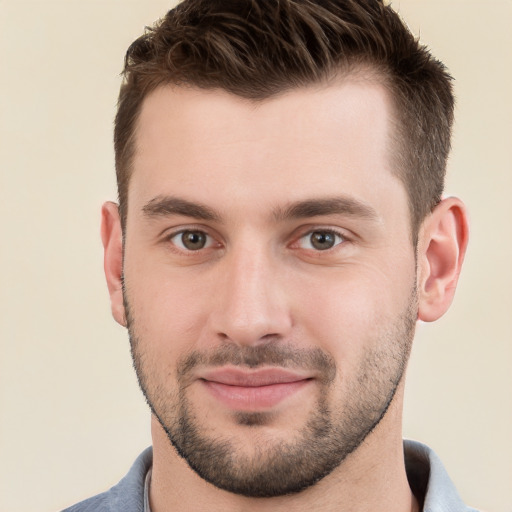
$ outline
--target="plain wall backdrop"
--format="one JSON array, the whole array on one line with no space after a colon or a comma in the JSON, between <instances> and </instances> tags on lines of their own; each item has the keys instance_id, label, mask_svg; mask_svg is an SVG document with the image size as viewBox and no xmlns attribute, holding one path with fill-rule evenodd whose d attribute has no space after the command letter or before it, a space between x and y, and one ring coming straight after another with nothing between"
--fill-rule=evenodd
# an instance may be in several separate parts
<instances>
[{"instance_id":1,"label":"plain wall backdrop","mask_svg":"<svg viewBox=\"0 0 512 512\"><path fill-rule=\"evenodd\" d=\"M139 452L150 444L149 415L132 371L126 332L111 319L107 291L103 276L99 226L101 202L116 198L112 142L112 125L124 53L130 42L172 6L172 2L157 0L0 0L0 451L0 512L55 511L107 488L121 479ZM454 146L448 169L447 193L461 196L470 208L472 235L466 263L452 309L436 324L420 324L409 370L403 435L426 442L438 452L464 499L471 505L494 512L512 512L512 68L512 0L398 0L392 3L413 30L448 67L456 79L457 111Z\"/></svg>"}]
</instances>

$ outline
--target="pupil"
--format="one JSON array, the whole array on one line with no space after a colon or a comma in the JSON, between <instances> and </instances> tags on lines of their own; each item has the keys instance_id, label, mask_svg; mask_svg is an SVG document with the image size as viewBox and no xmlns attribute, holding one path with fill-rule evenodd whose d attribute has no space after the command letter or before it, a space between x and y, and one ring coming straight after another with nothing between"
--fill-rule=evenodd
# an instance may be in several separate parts
<instances>
[{"instance_id":1,"label":"pupil","mask_svg":"<svg viewBox=\"0 0 512 512\"><path fill-rule=\"evenodd\" d=\"M335 238L333 234L324 232L314 232L311 236L311 241L314 248L321 250L325 250L333 247L335 242Z\"/></svg>"},{"instance_id":2,"label":"pupil","mask_svg":"<svg viewBox=\"0 0 512 512\"><path fill-rule=\"evenodd\" d=\"M204 247L206 240L204 233L199 232L195 232L187 232L183 233L182 237L182 241L184 245L187 249L194 250L198 250Z\"/></svg>"}]
</instances>

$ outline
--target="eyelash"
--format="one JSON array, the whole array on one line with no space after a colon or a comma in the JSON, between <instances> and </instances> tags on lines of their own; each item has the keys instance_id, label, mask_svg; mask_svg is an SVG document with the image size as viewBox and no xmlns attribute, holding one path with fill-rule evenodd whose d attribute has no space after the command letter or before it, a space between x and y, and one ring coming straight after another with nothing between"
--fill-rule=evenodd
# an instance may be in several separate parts
<instances>
[{"instance_id":1,"label":"eyelash","mask_svg":"<svg viewBox=\"0 0 512 512\"><path fill-rule=\"evenodd\" d=\"M311 236L316 233L319 233L325 235L333 235L335 238L333 246L328 248L322 249L306 248L306 250L310 250L317 253L329 252L345 242L349 241L348 237L343 233L331 228L327 229L323 228L314 228L301 235L294 244L299 244L300 241L309 238L311 245Z\"/></svg>"},{"instance_id":2,"label":"eyelash","mask_svg":"<svg viewBox=\"0 0 512 512\"><path fill-rule=\"evenodd\" d=\"M214 244L215 240L205 229L191 227L186 229L182 229L178 231L174 231L166 236L165 237L165 241L171 243L179 252L192 254L196 253L198 254L205 249L211 248ZM333 235L335 238L335 242L333 246L325 249L303 248L305 250L320 254L329 252L336 249L339 246L350 241L350 238L343 232L330 228L315 227L303 233L288 246L292 248L299 245L301 240L311 237L314 233L320 233L326 235ZM204 235L207 239L206 246L195 250L184 247L181 240L180 243L172 242L175 238L186 233L196 233Z\"/></svg>"},{"instance_id":3,"label":"eyelash","mask_svg":"<svg viewBox=\"0 0 512 512\"><path fill-rule=\"evenodd\" d=\"M210 248L213 244L214 238L210 235L203 229L187 228L189 229L184 229L171 233L165 237L165 240L175 246L180 251L188 253L199 253L202 249L206 249ZM177 237L182 236L186 233L196 233L204 235L207 239L207 246L201 248L196 250L191 249L187 249L186 247L178 245L177 243L172 241Z\"/></svg>"}]
</instances>

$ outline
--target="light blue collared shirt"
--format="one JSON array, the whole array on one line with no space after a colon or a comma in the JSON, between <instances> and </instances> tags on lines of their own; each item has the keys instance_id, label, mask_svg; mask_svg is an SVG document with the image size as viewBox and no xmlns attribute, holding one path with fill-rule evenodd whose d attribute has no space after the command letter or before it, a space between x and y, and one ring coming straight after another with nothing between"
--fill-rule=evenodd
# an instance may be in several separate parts
<instances>
[{"instance_id":1,"label":"light blue collared shirt","mask_svg":"<svg viewBox=\"0 0 512 512\"><path fill-rule=\"evenodd\" d=\"M458 494L441 461L433 451L425 445L414 441L404 440L404 450L407 474L412 490L424 504L422 512L479 512L474 509L466 506ZM86 500L64 510L63 512L150 512L149 499L149 490L152 462L152 447L145 450L136 460L129 472L118 484L106 492Z\"/></svg>"}]
</instances>

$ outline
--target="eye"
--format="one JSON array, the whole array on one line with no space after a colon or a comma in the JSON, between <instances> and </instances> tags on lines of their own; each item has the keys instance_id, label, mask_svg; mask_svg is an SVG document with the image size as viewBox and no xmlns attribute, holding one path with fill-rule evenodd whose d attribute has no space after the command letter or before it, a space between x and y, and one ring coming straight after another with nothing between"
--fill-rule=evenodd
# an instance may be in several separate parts
<instances>
[{"instance_id":1,"label":"eye","mask_svg":"<svg viewBox=\"0 0 512 512\"><path fill-rule=\"evenodd\" d=\"M176 233L168 239L176 246L181 249L188 251L196 251L210 247L213 243L212 238L203 231L195 230L187 230Z\"/></svg>"},{"instance_id":2,"label":"eye","mask_svg":"<svg viewBox=\"0 0 512 512\"><path fill-rule=\"evenodd\" d=\"M298 244L301 248L318 251L328 250L345 241L344 237L334 231L328 230L318 230L307 233L299 239Z\"/></svg>"}]
</instances>

